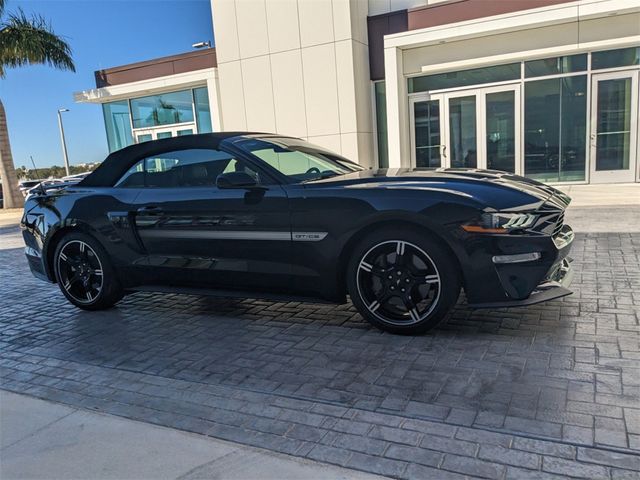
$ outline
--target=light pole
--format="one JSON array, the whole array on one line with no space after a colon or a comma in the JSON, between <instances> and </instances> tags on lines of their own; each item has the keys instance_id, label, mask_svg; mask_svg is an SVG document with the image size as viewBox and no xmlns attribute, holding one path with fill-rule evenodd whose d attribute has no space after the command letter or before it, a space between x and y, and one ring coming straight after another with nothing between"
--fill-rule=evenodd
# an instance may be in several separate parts
<instances>
[{"instance_id":1,"label":"light pole","mask_svg":"<svg viewBox=\"0 0 640 480\"><path fill-rule=\"evenodd\" d=\"M65 137L61 113L70 111L66 108L62 108L57 110L60 134L64 160L66 175L69 176L70 174L68 155L67 150Z\"/></svg>"}]
</instances>

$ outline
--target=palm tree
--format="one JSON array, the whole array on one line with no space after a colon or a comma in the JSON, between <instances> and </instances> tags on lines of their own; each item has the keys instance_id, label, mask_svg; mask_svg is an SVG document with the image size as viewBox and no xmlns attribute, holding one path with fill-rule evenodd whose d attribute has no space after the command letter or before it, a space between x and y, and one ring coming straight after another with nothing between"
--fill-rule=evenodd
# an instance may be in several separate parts
<instances>
[{"instance_id":1,"label":"palm tree","mask_svg":"<svg viewBox=\"0 0 640 480\"><path fill-rule=\"evenodd\" d=\"M0 79L5 77L5 69L35 64L47 64L57 69L76 71L71 55L71 50L68 44L53 32L50 25L43 17L35 15L28 18L20 8L16 13L5 14L5 6L6 0L0 0ZM4 208L20 207L24 201L19 191L17 178L13 162L9 140L6 118L4 107L0 98L0 173L4 198Z\"/></svg>"}]
</instances>

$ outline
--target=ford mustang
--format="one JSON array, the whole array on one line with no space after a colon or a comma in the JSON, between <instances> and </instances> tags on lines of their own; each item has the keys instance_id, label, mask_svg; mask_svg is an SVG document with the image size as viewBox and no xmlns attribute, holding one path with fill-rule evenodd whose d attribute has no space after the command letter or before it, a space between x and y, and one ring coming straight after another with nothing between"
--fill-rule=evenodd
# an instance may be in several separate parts
<instances>
[{"instance_id":1,"label":"ford mustang","mask_svg":"<svg viewBox=\"0 0 640 480\"><path fill-rule=\"evenodd\" d=\"M572 273L568 255L574 235L562 219L570 200L564 193L532 180L504 172L470 169L413 170L409 169L365 169L335 153L294 138L275 135L230 132L177 137L136 144L110 154L94 172L79 183L58 188L37 187L26 200L22 226L29 266L36 276L58 284L63 295L80 309L97 310L111 307L125 295L135 290L281 299L302 299L346 302L347 295L366 320L385 331L412 334L426 332L449 314L464 288L467 302L473 308L524 306L568 295Z\"/></svg>"}]
</instances>

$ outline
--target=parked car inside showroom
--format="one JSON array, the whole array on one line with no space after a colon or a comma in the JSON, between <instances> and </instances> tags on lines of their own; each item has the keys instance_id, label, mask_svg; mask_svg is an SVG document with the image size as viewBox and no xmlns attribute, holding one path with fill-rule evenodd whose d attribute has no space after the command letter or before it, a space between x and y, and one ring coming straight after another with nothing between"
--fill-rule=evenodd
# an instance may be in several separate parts
<instances>
[{"instance_id":1,"label":"parked car inside showroom","mask_svg":"<svg viewBox=\"0 0 640 480\"><path fill-rule=\"evenodd\" d=\"M36 276L57 284L68 300L81 309L97 310L111 307L129 292L151 291L345 302L348 295L364 319L389 332L415 334L427 331L448 315L464 288L468 303L475 308L524 306L568 295L572 272L568 257L574 234L563 218L570 199L558 190L535 181L504 172L471 169L401 170L365 169L339 155L299 139L275 135L232 132L184 136L136 144L110 154L101 166L79 183L55 190L35 189L26 200L22 226L29 266Z\"/></svg>"}]
</instances>

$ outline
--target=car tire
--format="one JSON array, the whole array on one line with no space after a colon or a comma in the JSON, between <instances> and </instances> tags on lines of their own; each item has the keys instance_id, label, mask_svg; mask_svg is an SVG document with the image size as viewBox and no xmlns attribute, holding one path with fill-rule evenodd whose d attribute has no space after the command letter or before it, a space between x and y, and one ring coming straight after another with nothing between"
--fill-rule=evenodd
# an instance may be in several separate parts
<instances>
[{"instance_id":1,"label":"car tire","mask_svg":"<svg viewBox=\"0 0 640 480\"><path fill-rule=\"evenodd\" d=\"M71 232L63 237L58 243L54 253L54 259L53 264L56 281L61 291L72 304L84 310L103 310L111 307L124 296L124 292L107 253L100 243L90 235L80 232Z\"/></svg>"},{"instance_id":2,"label":"car tire","mask_svg":"<svg viewBox=\"0 0 640 480\"><path fill-rule=\"evenodd\" d=\"M354 305L366 320L380 329L391 333L412 335L424 333L434 327L447 316L457 301L461 287L461 275L457 261L450 252L429 234L417 229L403 227L382 229L368 235L353 249L346 271L346 281L348 292Z\"/></svg>"}]
</instances>

